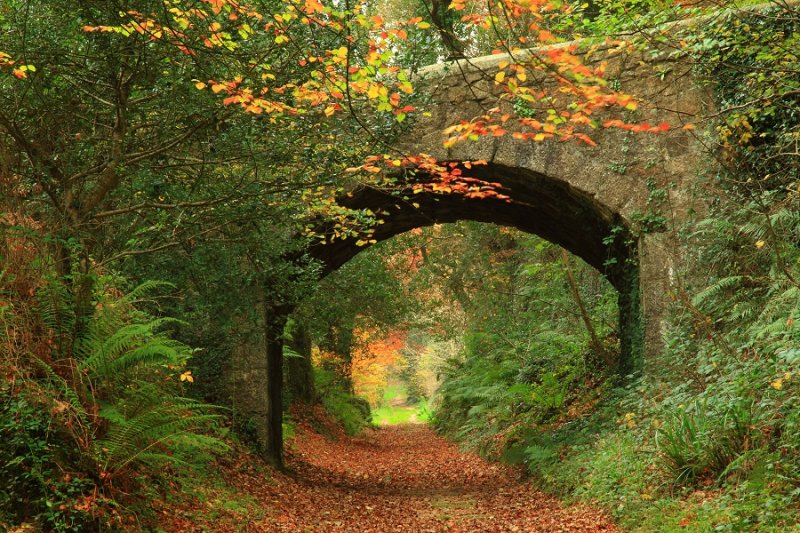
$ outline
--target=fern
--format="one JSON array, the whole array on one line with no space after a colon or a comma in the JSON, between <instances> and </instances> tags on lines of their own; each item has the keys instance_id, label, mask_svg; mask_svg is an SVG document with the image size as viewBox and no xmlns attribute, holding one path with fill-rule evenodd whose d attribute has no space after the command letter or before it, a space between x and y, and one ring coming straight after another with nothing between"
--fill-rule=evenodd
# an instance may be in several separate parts
<instances>
[{"instance_id":1,"label":"fern","mask_svg":"<svg viewBox=\"0 0 800 533\"><path fill-rule=\"evenodd\" d=\"M783 208L770 215L770 221L774 227L783 229L792 232L796 232L800 227L800 214L796 209Z\"/></svg>"},{"instance_id":2,"label":"fern","mask_svg":"<svg viewBox=\"0 0 800 533\"><path fill-rule=\"evenodd\" d=\"M139 300L140 298L157 290L166 289L164 288L174 289L175 285L171 283L157 280L149 280L142 283L117 300L120 305L129 306L135 305Z\"/></svg>"},{"instance_id":3,"label":"fern","mask_svg":"<svg viewBox=\"0 0 800 533\"><path fill-rule=\"evenodd\" d=\"M289 347L285 346L283 348L283 357L285 358L303 359L306 357Z\"/></svg>"},{"instance_id":4,"label":"fern","mask_svg":"<svg viewBox=\"0 0 800 533\"><path fill-rule=\"evenodd\" d=\"M56 349L61 353L66 354L71 352L74 339L73 335L77 322L77 317L74 311L73 298L69 291L63 284L51 279L44 287L37 292L34 312L44 327L50 330L55 340Z\"/></svg>"},{"instance_id":5,"label":"fern","mask_svg":"<svg viewBox=\"0 0 800 533\"><path fill-rule=\"evenodd\" d=\"M184 345L161 335L142 335L139 331L133 337L128 330L121 335L113 337L82 361L80 368L90 372L94 377L114 380L139 366L148 366L181 365L188 359L191 353L190 349ZM151 324L146 328L135 329L150 329Z\"/></svg>"},{"instance_id":6,"label":"fern","mask_svg":"<svg viewBox=\"0 0 800 533\"><path fill-rule=\"evenodd\" d=\"M99 455L104 457L103 470L110 473L117 473L135 461L139 461L152 456L152 450L160 445L167 445L172 440L202 425L219 419L219 415L210 411L213 407L183 398L174 398L171 405L151 405L148 409L134 417L114 424L106 437L97 441L96 446L100 451Z\"/></svg>"},{"instance_id":7,"label":"fern","mask_svg":"<svg viewBox=\"0 0 800 533\"><path fill-rule=\"evenodd\" d=\"M100 470L111 477L121 474L134 464L181 463L182 459L174 453L174 446L179 445L185 448L225 448L219 439L192 433L221 418L217 407L177 395L174 382L165 381L166 373L183 366L193 352L189 347L167 336L162 330L167 326L184 323L171 318L148 318L134 307L134 303L154 290L172 285L151 280L112 302L102 301L77 338L71 340L77 360L76 373L84 382L72 383L60 376L50 365L39 359L37 363L80 419L82 425L89 429L91 458ZM74 325L74 313L70 312L68 291L58 284L51 284L40 295L38 311L42 321L57 335L68 339ZM90 416L85 403L102 406L98 418Z\"/></svg>"},{"instance_id":8,"label":"fern","mask_svg":"<svg viewBox=\"0 0 800 533\"><path fill-rule=\"evenodd\" d=\"M694 296L692 304L699 307L712 301L718 299L726 292L737 288L742 285L746 278L747 277L739 275L737 276L729 276L719 280Z\"/></svg>"}]
</instances>

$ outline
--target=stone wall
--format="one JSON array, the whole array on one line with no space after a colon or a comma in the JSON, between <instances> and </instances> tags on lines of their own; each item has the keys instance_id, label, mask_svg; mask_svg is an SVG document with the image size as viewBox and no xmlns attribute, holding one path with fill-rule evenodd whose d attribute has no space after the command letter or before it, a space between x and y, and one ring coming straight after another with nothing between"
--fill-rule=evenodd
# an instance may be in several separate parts
<instances>
[{"instance_id":1,"label":"stone wall","mask_svg":"<svg viewBox=\"0 0 800 533\"><path fill-rule=\"evenodd\" d=\"M235 319L236 326L232 332L234 347L231 354L231 395L235 424L256 438L259 447L263 449L268 441L269 435L267 422L268 416L268 377L266 349L265 321L263 299L256 295L251 302L244 302ZM257 295L258 291L251 293Z\"/></svg>"}]
</instances>

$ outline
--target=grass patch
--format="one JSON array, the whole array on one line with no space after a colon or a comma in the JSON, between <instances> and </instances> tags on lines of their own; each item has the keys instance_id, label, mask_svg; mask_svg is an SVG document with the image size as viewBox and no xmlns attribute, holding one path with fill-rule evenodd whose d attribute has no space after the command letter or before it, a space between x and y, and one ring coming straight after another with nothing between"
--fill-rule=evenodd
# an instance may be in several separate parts
<instances>
[{"instance_id":1,"label":"grass patch","mask_svg":"<svg viewBox=\"0 0 800 533\"><path fill-rule=\"evenodd\" d=\"M373 420L376 425L392 425L422 422L428 423L428 419L424 418L419 408L406 406L393 406L385 405L373 410Z\"/></svg>"},{"instance_id":2,"label":"grass patch","mask_svg":"<svg viewBox=\"0 0 800 533\"><path fill-rule=\"evenodd\" d=\"M400 384L391 384L384 390L382 405L372 410L373 423L377 425L394 425L412 423L429 423L431 420L431 415L429 410L424 402L414 405L407 405L404 403L407 397L407 391L406 387Z\"/></svg>"}]
</instances>

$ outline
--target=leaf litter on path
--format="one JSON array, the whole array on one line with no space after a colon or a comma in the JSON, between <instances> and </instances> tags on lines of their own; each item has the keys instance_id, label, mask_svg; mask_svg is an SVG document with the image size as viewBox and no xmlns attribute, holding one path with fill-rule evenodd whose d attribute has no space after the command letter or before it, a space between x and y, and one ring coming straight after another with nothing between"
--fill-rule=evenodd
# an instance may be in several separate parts
<instances>
[{"instance_id":1,"label":"leaf litter on path","mask_svg":"<svg viewBox=\"0 0 800 533\"><path fill-rule=\"evenodd\" d=\"M180 529L171 529L176 523L163 525L167 531L248 531L371 532L580 532L619 531L608 517L598 510L580 506L565 506L556 499L533 489L516 468L487 462L475 454L463 452L454 444L436 435L430 427L418 424L391 426L370 430L357 437L348 437L335 429L328 429L325 436L314 430L310 421L301 421L287 452L287 464L292 474L273 473L270 480L261 472L240 467L224 473L230 490L247 495L248 502L259 507L258 512L245 509L225 515L216 513L213 520L207 520L202 513L190 513L196 520L191 529L183 520Z\"/></svg>"}]
</instances>

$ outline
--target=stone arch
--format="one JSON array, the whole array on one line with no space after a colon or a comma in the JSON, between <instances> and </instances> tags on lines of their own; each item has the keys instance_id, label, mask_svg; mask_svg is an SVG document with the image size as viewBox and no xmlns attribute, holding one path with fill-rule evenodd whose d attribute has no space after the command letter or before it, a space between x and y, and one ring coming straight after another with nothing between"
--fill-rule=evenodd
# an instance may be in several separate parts
<instances>
[{"instance_id":1,"label":"stone arch","mask_svg":"<svg viewBox=\"0 0 800 533\"><path fill-rule=\"evenodd\" d=\"M537 235L562 247L581 258L604 275L618 291L619 299L621 346L619 373L625 375L640 370L644 356L645 318L641 312L639 283L640 271L638 244L625 220L616 212L600 202L593 196L565 182L528 169L492 163L461 170L474 178L501 185L498 189L510 198L471 198L461 194L443 194L431 192L413 192L414 184L428 181L428 176L419 173L402 180L391 192L369 187L359 187L340 199L340 204L356 210L368 210L379 215L382 224L375 226L373 237L375 241L382 241L415 228L441 223L469 220L513 227L525 232ZM366 248L351 237L311 247L311 255L322 262L324 275L334 271Z\"/></svg>"},{"instance_id":2,"label":"stone arch","mask_svg":"<svg viewBox=\"0 0 800 533\"><path fill-rule=\"evenodd\" d=\"M662 349L662 321L676 266L680 261L680 247L673 231L694 212L704 208L693 196L694 178L715 168L702 137L684 127L715 108L709 86L695 77L692 60L630 47L594 50L577 42L552 46L572 45L585 51L585 62L606 64L606 78L640 103L635 112L607 110L594 116L598 124L609 118L669 125L668 130L659 134L633 133L619 129L598 127L592 135L595 147L575 141L546 140L540 143L514 139L511 134L460 143L448 148L445 131L451 125L474 120L493 108L508 109L511 104L494 82L499 66L510 58L503 54L460 60L424 68L414 81L430 99L422 116L394 145L407 154L426 154L441 162L487 161L486 166L474 166L464 173L486 181L500 183L512 200L509 204L494 199L472 200L458 195L412 195L408 189L414 180L426 181L424 174L398 184L395 194L412 196L419 209L379 190L360 188L340 200L343 205L386 213L384 223L375 230L378 241L420 225L466 219L509 225L539 235L571 251L602 272L619 292L623 352L620 371L624 376L643 367L645 355L653 359ZM338 267L359 251L346 241L313 249L312 254L323 260L326 270ZM533 77L526 83L543 87L549 81ZM549 47L529 50L529 54L546 54ZM660 227L640 223L659 219Z\"/></svg>"}]
</instances>

